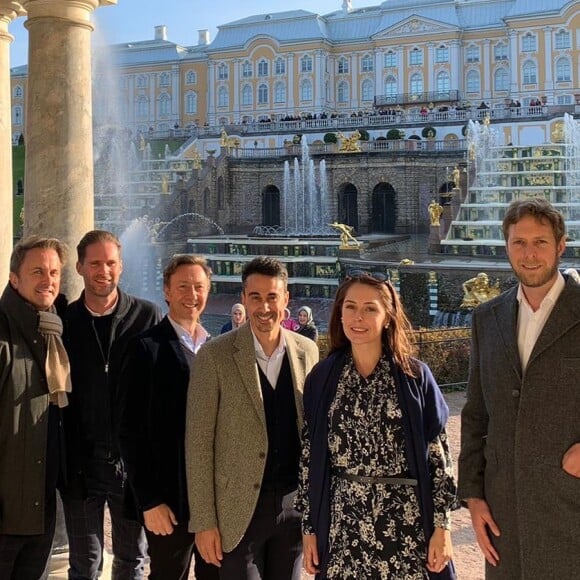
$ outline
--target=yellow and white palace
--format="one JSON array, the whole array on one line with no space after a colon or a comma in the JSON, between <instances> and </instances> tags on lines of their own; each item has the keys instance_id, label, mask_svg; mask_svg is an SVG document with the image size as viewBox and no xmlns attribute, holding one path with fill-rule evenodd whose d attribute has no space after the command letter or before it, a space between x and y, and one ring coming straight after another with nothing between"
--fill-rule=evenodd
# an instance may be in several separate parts
<instances>
[{"instance_id":1,"label":"yellow and white palace","mask_svg":"<svg viewBox=\"0 0 580 580\"><path fill-rule=\"evenodd\" d=\"M466 118L465 111L475 111L506 122L505 138L515 144L524 140L549 141L550 119L565 112L580 112L580 3L576 0L388 0L375 6L359 7L349 0L337 2L337 11L322 15L306 10L264 13L221 25L213 41L206 30L200 30L197 45L183 46L170 42L165 25L156 27L154 39L110 46L118 77L120 122L135 134L246 125L349 117L353 115L379 117L376 123L382 126L390 118L397 125L397 115L405 115L424 127L434 121ZM11 69L13 139L26 132L27 67ZM514 127L526 119L525 139Z\"/></svg>"}]
</instances>

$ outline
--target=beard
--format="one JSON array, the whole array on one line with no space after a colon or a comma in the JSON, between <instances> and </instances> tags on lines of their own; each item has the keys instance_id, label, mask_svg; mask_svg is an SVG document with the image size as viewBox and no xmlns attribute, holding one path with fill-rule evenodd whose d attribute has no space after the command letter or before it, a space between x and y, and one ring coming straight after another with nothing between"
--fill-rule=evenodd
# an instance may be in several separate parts
<instances>
[{"instance_id":1,"label":"beard","mask_svg":"<svg viewBox=\"0 0 580 580\"><path fill-rule=\"evenodd\" d=\"M532 271L525 270L521 266L517 267L512 266L517 277L522 285L531 288L536 288L541 287L547 284L556 277L558 270L558 261L556 260L552 266Z\"/></svg>"}]
</instances>

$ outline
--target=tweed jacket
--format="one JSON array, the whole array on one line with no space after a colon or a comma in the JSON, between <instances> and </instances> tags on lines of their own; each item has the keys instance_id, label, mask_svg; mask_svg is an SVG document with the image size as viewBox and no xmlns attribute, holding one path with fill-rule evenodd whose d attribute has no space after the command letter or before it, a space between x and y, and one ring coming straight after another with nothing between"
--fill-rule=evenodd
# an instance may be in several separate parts
<instances>
[{"instance_id":1,"label":"tweed jacket","mask_svg":"<svg viewBox=\"0 0 580 580\"><path fill-rule=\"evenodd\" d=\"M186 427L186 458L188 489L191 514L189 528L192 533L219 527L224 551L230 552L237 546L247 529L253 515L260 491L268 450L267 429L253 338L249 323L241 327L212 340L202 347L198 353L189 384ZM282 329L293 380L299 434L302 430L303 418L302 394L305 377L318 360L318 349L314 342L293 332Z\"/></svg>"},{"instance_id":2,"label":"tweed jacket","mask_svg":"<svg viewBox=\"0 0 580 580\"><path fill-rule=\"evenodd\" d=\"M571 477L561 467L563 455L569 447L580 440L580 286L568 277L565 286L533 349L526 370L522 372L517 343L517 287L476 309L473 316L472 349L467 402L462 413L462 442L459 463L459 493L461 498L485 498L501 532L499 539L491 536L500 558L497 569L487 565L486 577L491 580L577 579L580 568L580 478Z\"/></svg>"}]
</instances>

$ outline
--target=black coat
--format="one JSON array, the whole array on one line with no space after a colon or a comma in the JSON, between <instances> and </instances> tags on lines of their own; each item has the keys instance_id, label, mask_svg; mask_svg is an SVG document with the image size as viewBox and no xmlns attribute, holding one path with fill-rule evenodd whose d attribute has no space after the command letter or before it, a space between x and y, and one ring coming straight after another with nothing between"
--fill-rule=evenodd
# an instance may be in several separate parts
<instances>
[{"instance_id":1,"label":"black coat","mask_svg":"<svg viewBox=\"0 0 580 580\"><path fill-rule=\"evenodd\" d=\"M120 431L121 451L127 473L131 492L125 494L125 503L128 516L142 520L142 512L164 503L170 507L180 523L187 522L189 518L184 456L185 422L187 392L189 381L189 366L178 337L169 320L166 316L161 322L131 341L122 370L121 377L125 387L126 397L121 416Z\"/></svg>"}]
</instances>

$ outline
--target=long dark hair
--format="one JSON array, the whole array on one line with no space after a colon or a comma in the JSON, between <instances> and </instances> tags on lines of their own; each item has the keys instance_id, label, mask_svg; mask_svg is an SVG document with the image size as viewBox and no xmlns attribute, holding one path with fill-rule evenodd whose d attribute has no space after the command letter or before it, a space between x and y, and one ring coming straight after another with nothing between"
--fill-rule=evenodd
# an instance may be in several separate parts
<instances>
[{"instance_id":1,"label":"long dark hair","mask_svg":"<svg viewBox=\"0 0 580 580\"><path fill-rule=\"evenodd\" d=\"M350 342L344 332L342 322L342 307L347 293L353 284L359 283L370 286L378 290L381 299L389 317L387 328L383 329L382 336L383 348L392 354L395 361L408 376L416 376L418 368L412 357L415 349L409 339L409 334L413 327L404 311L402 303L392 284L386 280L380 280L367 273L354 276L347 276L337 290L332 308L328 334L330 346L330 353L349 346Z\"/></svg>"}]
</instances>

